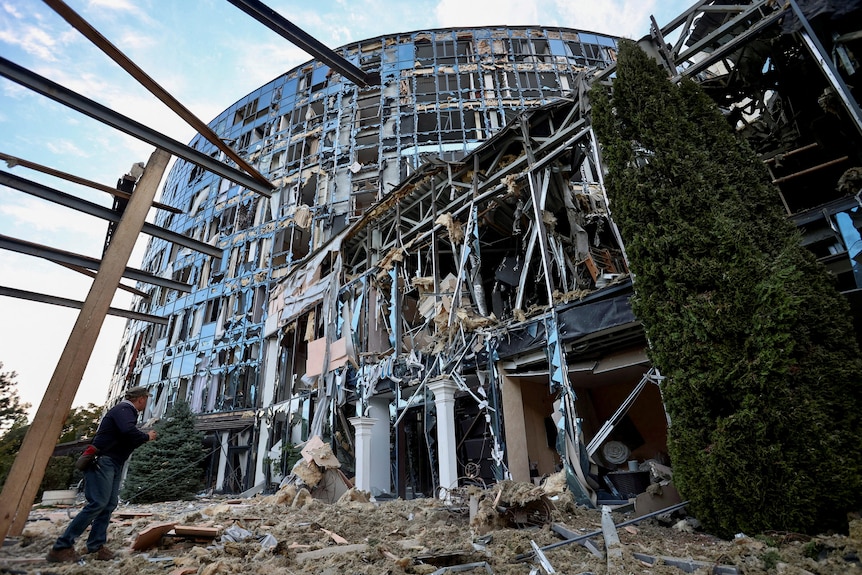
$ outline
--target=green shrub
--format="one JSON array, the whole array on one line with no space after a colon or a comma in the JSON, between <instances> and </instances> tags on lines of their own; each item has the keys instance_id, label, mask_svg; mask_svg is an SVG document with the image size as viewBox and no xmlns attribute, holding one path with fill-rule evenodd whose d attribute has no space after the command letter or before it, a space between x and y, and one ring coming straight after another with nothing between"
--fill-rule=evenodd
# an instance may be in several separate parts
<instances>
[{"instance_id":1,"label":"green shrub","mask_svg":"<svg viewBox=\"0 0 862 575\"><path fill-rule=\"evenodd\" d=\"M845 512L862 504L862 445L860 431L862 367L848 303L836 290L831 276L800 243L798 232L783 214L778 196L761 161L733 132L712 101L692 81L670 84L664 71L631 41L622 41L612 91L597 85L591 92L593 120L610 174L606 181L612 214L621 231L634 280L633 310L645 327L651 360L667 378L661 387L670 422L668 443L677 487L705 528L721 536L769 531L821 532L830 529L846 529Z\"/></svg>"},{"instance_id":2,"label":"green shrub","mask_svg":"<svg viewBox=\"0 0 862 575\"><path fill-rule=\"evenodd\" d=\"M174 405L154 427L158 434L157 440L146 443L133 453L126 478L120 495L122 499L140 503L189 499L201 490L203 485L203 472L199 464L205 457L205 450L203 446L203 435L194 428L195 418L187 403L181 402Z\"/></svg>"}]
</instances>

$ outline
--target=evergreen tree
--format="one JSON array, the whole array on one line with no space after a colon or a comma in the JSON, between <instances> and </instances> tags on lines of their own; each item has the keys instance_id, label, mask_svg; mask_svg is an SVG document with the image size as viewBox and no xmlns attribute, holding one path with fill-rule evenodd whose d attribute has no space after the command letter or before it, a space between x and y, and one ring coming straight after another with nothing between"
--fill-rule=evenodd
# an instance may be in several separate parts
<instances>
[{"instance_id":1,"label":"evergreen tree","mask_svg":"<svg viewBox=\"0 0 862 575\"><path fill-rule=\"evenodd\" d=\"M860 431L862 365L847 301L836 291L832 277L800 243L797 230L783 215L777 194L763 165L743 140L737 137L712 101L690 79L674 86L664 71L631 41L621 42L612 90L596 85L591 92L594 124L609 172L607 187L613 217L623 237L634 278L633 310L645 327L652 361L668 379L661 385L670 423L668 445L677 486L705 527L720 536L778 530L813 533L847 526L846 513L862 504L862 445Z\"/></svg>"},{"instance_id":2,"label":"evergreen tree","mask_svg":"<svg viewBox=\"0 0 862 575\"><path fill-rule=\"evenodd\" d=\"M93 437L98 426L102 408L91 403L86 407L75 407L69 412L57 444L75 441L83 437ZM73 467L78 455L72 456L52 456L49 460L37 496L41 495L44 490L66 489L78 482L83 475ZM0 436L0 487L4 484L7 476L23 442L24 437L31 426L27 421L26 415L22 413L6 433Z\"/></svg>"},{"instance_id":3,"label":"evergreen tree","mask_svg":"<svg viewBox=\"0 0 862 575\"><path fill-rule=\"evenodd\" d=\"M80 406L72 409L66 419L59 438L58 443L62 443L75 441L85 438L93 439L104 411L103 407L90 402L86 407Z\"/></svg>"},{"instance_id":4,"label":"evergreen tree","mask_svg":"<svg viewBox=\"0 0 862 575\"><path fill-rule=\"evenodd\" d=\"M158 438L141 446L132 455L127 476L121 494L122 499L138 503L191 499L203 487L202 470L200 464L205 455L203 444L203 434L194 430L195 418L187 403L179 402L172 407L154 427L158 434Z\"/></svg>"},{"instance_id":5,"label":"evergreen tree","mask_svg":"<svg viewBox=\"0 0 862 575\"><path fill-rule=\"evenodd\" d=\"M26 423L26 411L31 405L26 403L21 403L16 387L17 383L15 380L17 376L17 372L2 372L3 364L4 363L0 362L0 433L10 430L13 426L20 426L22 422Z\"/></svg>"},{"instance_id":6,"label":"evergreen tree","mask_svg":"<svg viewBox=\"0 0 862 575\"><path fill-rule=\"evenodd\" d=\"M26 420L26 417L22 417L7 431L0 438L0 488L5 484L6 479L23 442L24 437L29 429L29 425Z\"/></svg>"}]
</instances>

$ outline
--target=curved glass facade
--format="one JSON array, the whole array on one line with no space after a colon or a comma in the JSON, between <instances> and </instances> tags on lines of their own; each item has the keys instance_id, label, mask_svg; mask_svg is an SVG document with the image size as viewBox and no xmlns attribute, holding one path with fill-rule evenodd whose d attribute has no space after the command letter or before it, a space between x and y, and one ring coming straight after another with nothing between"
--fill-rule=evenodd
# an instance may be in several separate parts
<instances>
[{"instance_id":1,"label":"curved glass facade","mask_svg":"<svg viewBox=\"0 0 862 575\"><path fill-rule=\"evenodd\" d=\"M203 414L262 408L275 399L262 396L263 332L271 286L297 263L355 220L431 157L455 161L485 142L521 112L572 95L583 72L608 66L615 59L615 38L561 28L509 27L505 28L465 28L396 34L349 44L336 51L365 71L380 73L381 85L361 89L322 63L312 60L269 82L232 105L210 123L211 128L276 185L272 198L263 197L185 161L177 161L167 179L160 201L183 209L182 216L160 211L154 223L224 250L220 261L157 238L149 241L142 269L191 285L190 293L147 285L149 299L137 298L133 309L169 318L167 326L129 321L117 362L111 394L114 398L128 385L149 385L154 393L147 416L160 416L174 402L187 399L195 412ZM199 135L190 145L223 161L223 154Z\"/></svg>"}]
</instances>

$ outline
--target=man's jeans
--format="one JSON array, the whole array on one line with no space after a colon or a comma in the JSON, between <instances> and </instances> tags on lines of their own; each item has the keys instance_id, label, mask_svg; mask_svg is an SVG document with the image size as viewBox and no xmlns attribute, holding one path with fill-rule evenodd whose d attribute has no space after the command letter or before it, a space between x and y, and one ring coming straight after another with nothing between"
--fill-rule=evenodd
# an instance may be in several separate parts
<instances>
[{"instance_id":1,"label":"man's jeans","mask_svg":"<svg viewBox=\"0 0 862 575\"><path fill-rule=\"evenodd\" d=\"M92 524L87 543L87 552L94 552L107 542L107 530L113 510L118 506L118 498L123 466L118 464L108 457L100 457L95 464L85 472L84 487L85 496L88 503L72 520L63 534L58 538L53 547L57 550L74 546L75 540Z\"/></svg>"}]
</instances>

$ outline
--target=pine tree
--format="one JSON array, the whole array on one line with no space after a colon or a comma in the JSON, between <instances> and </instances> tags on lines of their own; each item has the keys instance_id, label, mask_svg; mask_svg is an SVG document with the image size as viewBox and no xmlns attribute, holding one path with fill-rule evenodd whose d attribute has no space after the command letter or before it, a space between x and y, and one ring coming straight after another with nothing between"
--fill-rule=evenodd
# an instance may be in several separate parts
<instances>
[{"instance_id":1,"label":"pine tree","mask_svg":"<svg viewBox=\"0 0 862 575\"><path fill-rule=\"evenodd\" d=\"M661 387L670 422L668 445L677 486L705 527L720 536L778 530L812 533L847 528L846 513L862 504L862 444L859 440L862 366L847 301L836 291L832 277L800 243L797 230L783 215L776 192L763 165L743 140L738 138L712 101L690 79L674 86L664 71L631 41L620 43L616 76L610 92L600 85L592 89L593 121L609 172L607 187L613 217L623 237L634 280L633 310L645 327L652 361L668 379Z\"/></svg>"},{"instance_id":2,"label":"pine tree","mask_svg":"<svg viewBox=\"0 0 862 575\"><path fill-rule=\"evenodd\" d=\"M4 433L14 427L19 426L27 421L27 410L31 404L21 403L16 387L17 383L16 381L17 373L13 371L9 372L0 372L0 433ZM4 364L0 361L0 371Z\"/></svg>"},{"instance_id":3,"label":"pine tree","mask_svg":"<svg viewBox=\"0 0 862 575\"><path fill-rule=\"evenodd\" d=\"M200 462L204 459L203 435L194 429L195 418L187 403L179 402L172 407L154 427L158 434L157 440L146 443L133 453L121 495L122 499L137 503L190 499L201 490L203 483Z\"/></svg>"}]
</instances>

